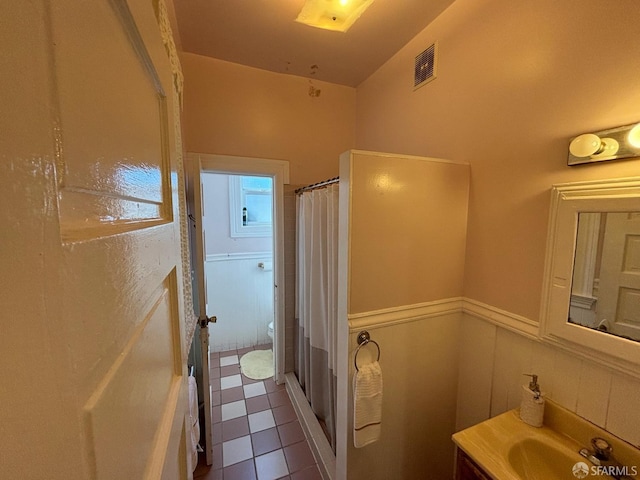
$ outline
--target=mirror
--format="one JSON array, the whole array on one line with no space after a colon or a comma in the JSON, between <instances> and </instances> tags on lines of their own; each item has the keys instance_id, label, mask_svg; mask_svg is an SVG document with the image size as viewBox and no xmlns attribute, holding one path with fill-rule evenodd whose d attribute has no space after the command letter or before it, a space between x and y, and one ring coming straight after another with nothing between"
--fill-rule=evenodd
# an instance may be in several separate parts
<instances>
[{"instance_id":1,"label":"mirror","mask_svg":"<svg viewBox=\"0 0 640 480\"><path fill-rule=\"evenodd\" d=\"M541 311L540 337L544 341L571 351L580 356L640 377L640 177L556 185L552 189L552 193Z\"/></svg>"},{"instance_id":2,"label":"mirror","mask_svg":"<svg viewBox=\"0 0 640 480\"><path fill-rule=\"evenodd\" d=\"M640 211L634 212L582 212L578 214L578 220L569 314L569 322L599 331L640 342Z\"/></svg>"}]
</instances>

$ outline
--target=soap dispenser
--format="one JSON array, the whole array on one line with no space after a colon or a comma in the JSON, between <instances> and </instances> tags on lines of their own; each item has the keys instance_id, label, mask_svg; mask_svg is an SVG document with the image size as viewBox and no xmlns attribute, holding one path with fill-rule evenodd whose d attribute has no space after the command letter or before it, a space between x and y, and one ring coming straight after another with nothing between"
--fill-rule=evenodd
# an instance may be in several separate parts
<instances>
[{"instance_id":1,"label":"soap dispenser","mask_svg":"<svg viewBox=\"0 0 640 480\"><path fill-rule=\"evenodd\" d=\"M523 385L522 399L520 409L520 418L526 423L535 427L540 427L543 425L544 409L545 402L538 383L538 376L534 374L523 374L532 378L529 385Z\"/></svg>"}]
</instances>

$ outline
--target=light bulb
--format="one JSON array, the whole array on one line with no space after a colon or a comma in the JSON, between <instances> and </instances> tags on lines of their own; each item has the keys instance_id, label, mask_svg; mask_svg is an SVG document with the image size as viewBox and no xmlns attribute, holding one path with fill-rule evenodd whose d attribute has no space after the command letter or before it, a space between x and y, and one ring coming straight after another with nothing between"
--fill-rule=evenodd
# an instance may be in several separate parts
<instances>
[{"instance_id":1,"label":"light bulb","mask_svg":"<svg viewBox=\"0 0 640 480\"><path fill-rule=\"evenodd\" d=\"M636 124L629 132L627 138L628 144L635 148L640 149L640 124Z\"/></svg>"},{"instance_id":2,"label":"light bulb","mask_svg":"<svg viewBox=\"0 0 640 480\"><path fill-rule=\"evenodd\" d=\"M576 157L587 157L599 153L602 149L603 146L600 137L594 134L582 134L574 139L571 143L569 149L571 154Z\"/></svg>"}]
</instances>

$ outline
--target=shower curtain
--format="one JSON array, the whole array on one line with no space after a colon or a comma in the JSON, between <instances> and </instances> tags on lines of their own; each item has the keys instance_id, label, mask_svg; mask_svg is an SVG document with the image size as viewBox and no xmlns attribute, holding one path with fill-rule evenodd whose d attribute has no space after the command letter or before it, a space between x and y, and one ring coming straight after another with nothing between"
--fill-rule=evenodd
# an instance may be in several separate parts
<instances>
[{"instance_id":1,"label":"shower curtain","mask_svg":"<svg viewBox=\"0 0 640 480\"><path fill-rule=\"evenodd\" d=\"M297 266L296 299L297 336L296 353L296 373L299 381L314 412L320 421L335 453L336 343L337 307L338 184L332 184L323 188L305 192L297 197Z\"/></svg>"}]
</instances>

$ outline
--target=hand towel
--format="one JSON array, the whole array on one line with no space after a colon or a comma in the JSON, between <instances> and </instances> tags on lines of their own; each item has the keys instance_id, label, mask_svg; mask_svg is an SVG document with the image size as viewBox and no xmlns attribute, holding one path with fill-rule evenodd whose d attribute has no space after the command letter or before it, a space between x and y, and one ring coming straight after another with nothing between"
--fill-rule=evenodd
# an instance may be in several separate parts
<instances>
[{"instance_id":1,"label":"hand towel","mask_svg":"<svg viewBox=\"0 0 640 480\"><path fill-rule=\"evenodd\" d=\"M381 432L383 384L381 367L377 361L359 367L354 376L353 382L354 414L354 444L356 448L361 448L378 440Z\"/></svg>"},{"instance_id":2,"label":"hand towel","mask_svg":"<svg viewBox=\"0 0 640 480\"><path fill-rule=\"evenodd\" d=\"M189 453L190 455L192 471L194 471L198 462L198 446L200 438L199 413L198 403L197 388L196 380L193 376L189 376L188 379L189 407L189 412L191 427L190 436L191 440Z\"/></svg>"}]
</instances>

